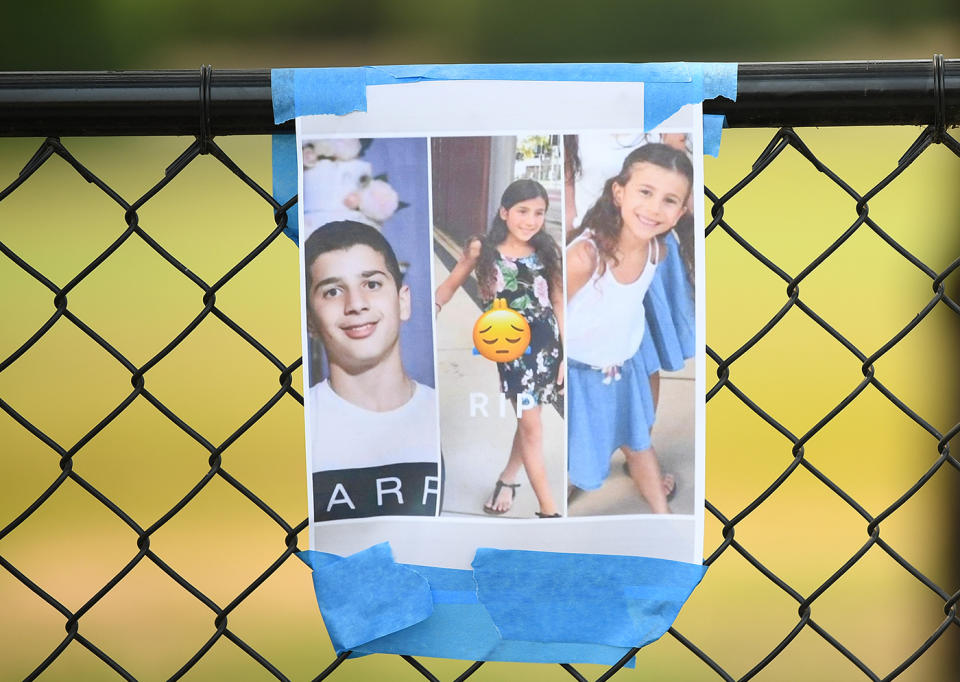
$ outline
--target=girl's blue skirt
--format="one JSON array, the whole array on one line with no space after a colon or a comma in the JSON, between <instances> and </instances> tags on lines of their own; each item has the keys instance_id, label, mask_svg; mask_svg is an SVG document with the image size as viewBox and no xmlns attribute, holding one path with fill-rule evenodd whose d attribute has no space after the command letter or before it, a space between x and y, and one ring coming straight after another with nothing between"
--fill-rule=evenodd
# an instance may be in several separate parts
<instances>
[{"instance_id":1,"label":"girl's blue skirt","mask_svg":"<svg viewBox=\"0 0 960 682\"><path fill-rule=\"evenodd\" d=\"M636 354L622 365L620 379L604 383L604 373L568 358L568 421L569 483L585 490L600 488L609 473L611 455L622 446L637 451L651 447L650 433L654 422L655 413L649 375L662 370L675 371L682 368L686 359L694 356L696 342L693 292L687 279L675 236L671 232L667 237L667 251L664 261L659 266L644 300L646 327L642 344Z\"/></svg>"}]
</instances>

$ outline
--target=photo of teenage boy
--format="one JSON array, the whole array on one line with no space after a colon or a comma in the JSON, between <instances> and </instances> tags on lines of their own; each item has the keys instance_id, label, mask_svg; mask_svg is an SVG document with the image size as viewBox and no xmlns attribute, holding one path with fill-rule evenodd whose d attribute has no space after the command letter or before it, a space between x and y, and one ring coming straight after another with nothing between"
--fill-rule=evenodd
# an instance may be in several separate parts
<instances>
[{"instance_id":1,"label":"photo of teenage boy","mask_svg":"<svg viewBox=\"0 0 960 682\"><path fill-rule=\"evenodd\" d=\"M314 521L387 515L436 515L440 497L440 481L435 390L410 378L401 356L400 327L411 315L411 290L404 282L394 249L376 228L354 221L339 221L319 227L304 243L307 331L322 343L326 357L329 375L309 389L306 401L313 490Z\"/></svg>"},{"instance_id":2,"label":"photo of teenage boy","mask_svg":"<svg viewBox=\"0 0 960 682\"><path fill-rule=\"evenodd\" d=\"M375 139L314 139L303 144L305 165L310 159L310 148L318 158L313 168L303 171L301 202L304 215L311 213L313 223L300 229L301 245L320 226L333 222L349 220L367 224L379 230L391 245L399 263L404 281L414 293L411 316L401 327L401 349L403 364L409 376L430 387L436 387L433 350L433 304L430 296L425 294L431 290L431 272L428 143L427 138L379 138ZM308 387L328 376L323 349L319 340L309 336L303 357ZM361 208L374 215L366 201L377 196L387 180L398 201L392 214L384 220L373 221L362 213ZM362 162L361 183L364 188L361 196L345 191L358 177L359 168L356 163ZM338 158L350 156L358 149L362 150L362 158L345 161L322 158L332 156ZM323 206L347 208L355 203L357 210L320 210Z\"/></svg>"}]
</instances>

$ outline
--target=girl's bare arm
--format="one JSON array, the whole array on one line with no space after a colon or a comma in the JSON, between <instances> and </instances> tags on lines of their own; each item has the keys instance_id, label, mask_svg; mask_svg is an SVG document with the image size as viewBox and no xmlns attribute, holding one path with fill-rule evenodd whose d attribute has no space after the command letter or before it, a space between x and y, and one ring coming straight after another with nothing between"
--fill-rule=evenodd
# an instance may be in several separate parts
<instances>
[{"instance_id":1,"label":"girl's bare arm","mask_svg":"<svg viewBox=\"0 0 960 682\"><path fill-rule=\"evenodd\" d=\"M435 300L438 306L443 306L448 302L459 287L463 285L475 268L480 254L480 240L472 239L467 245L462 254L460 259L451 271L447 278L438 286L435 295Z\"/></svg>"},{"instance_id":2,"label":"girl's bare arm","mask_svg":"<svg viewBox=\"0 0 960 682\"><path fill-rule=\"evenodd\" d=\"M566 296L568 302L588 281L596 269L598 255L595 247L590 241L582 240L569 247L566 252L567 264L567 287Z\"/></svg>"}]
</instances>

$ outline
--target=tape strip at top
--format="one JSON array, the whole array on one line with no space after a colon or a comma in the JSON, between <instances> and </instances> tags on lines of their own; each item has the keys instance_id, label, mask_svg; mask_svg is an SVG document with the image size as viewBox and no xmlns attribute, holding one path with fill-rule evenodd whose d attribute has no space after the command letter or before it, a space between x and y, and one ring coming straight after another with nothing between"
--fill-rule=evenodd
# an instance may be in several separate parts
<instances>
[{"instance_id":1,"label":"tape strip at top","mask_svg":"<svg viewBox=\"0 0 960 682\"><path fill-rule=\"evenodd\" d=\"M299 116L322 114L346 115L352 111L367 111L366 86L399 84L432 80L482 80L644 82L650 95L645 97L644 126L651 130L684 105L720 96L735 100L737 93L737 63L695 63L673 62L644 64L619 63L581 64L526 64L414 65L295 69L276 69L272 71L272 90L275 122L279 124Z\"/></svg>"}]
</instances>

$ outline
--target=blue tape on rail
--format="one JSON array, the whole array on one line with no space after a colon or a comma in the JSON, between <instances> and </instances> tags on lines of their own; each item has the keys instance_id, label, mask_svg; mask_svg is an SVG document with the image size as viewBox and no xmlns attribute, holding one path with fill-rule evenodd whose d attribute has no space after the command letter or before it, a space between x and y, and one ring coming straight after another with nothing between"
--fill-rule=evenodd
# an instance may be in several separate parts
<instances>
[{"instance_id":1,"label":"blue tape on rail","mask_svg":"<svg viewBox=\"0 0 960 682\"><path fill-rule=\"evenodd\" d=\"M506 80L539 81L654 82L689 82L691 78L690 70L695 64L683 62L664 63L567 63L545 64L452 64L376 66L366 67L367 85L428 80Z\"/></svg>"},{"instance_id":2,"label":"blue tape on rail","mask_svg":"<svg viewBox=\"0 0 960 682\"><path fill-rule=\"evenodd\" d=\"M730 85L724 81L727 65L675 63L650 64L608 63L578 64L474 64L373 66L340 68L274 69L271 74L275 123L281 123L299 116L321 114L345 114L355 111L366 111L366 87L374 85L387 85L434 80L498 80L675 83L698 83L697 88L702 90L704 68L716 73L712 81L730 91ZM734 68L733 88L735 93L736 72Z\"/></svg>"},{"instance_id":3,"label":"blue tape on rail","mask_svg":"<svg viewBox=\"0 0 960 682\"><path fill-rule=\"evenodd\" d=\"M306 551L297 555L313 568L318 603L337 652L352 650L354 654L391 653L474 660L595 663L609 665L621 659L630 649L654 641L669 628L684 602L706 571L702 565L635 557L478 549L471 571L395 563L386 542L349 557ZM410 579L414 573L423 583Z\"/></svg>"},{"instance_id":4,"label":"blue tape on rail","mask_svg":"<svg viewBox=\"0 0 960 682\"><path fill-rule=\"evenodd\" d=\"M274 134L272 138L272 166L273 170L272 187L272 195L280 204L284 204L298 193L298 172L296 138L295 134ZM287 224L284 230L285 234L298 244L299 222L297 204L287 210Z\"/></svg>"},{"instance_id":5,"label":"blue tape on rail","mask_svg":"<svg viewBox=\"0 0 960 682\"><path fill-rule=\"evenodd\" d=\"M647 64L513 64L425 65L300 69L274 69L271 74L275 122L280 123L299 116L321 114L345 114L355 111L366 111L366 87L374 85L387 85L434 80L490 80L644 82L649 94L645 96L645 128L653 129L684 105L719 96L735 99L737 90L737 65L733 63L690 63L676 62Z\"/></svg>"},{"instance_id":6,"label":"blue tape on rail","mask_svg":"<svg viewBox=\"0 0 960 682\"><path fill-rule=\"evenodd\" d=\"M726 125L726 119L724 115L717 115L705 114L703 117L703 154L718 157L721 139L722 130Z\"/></svg>"}]
</instances>

